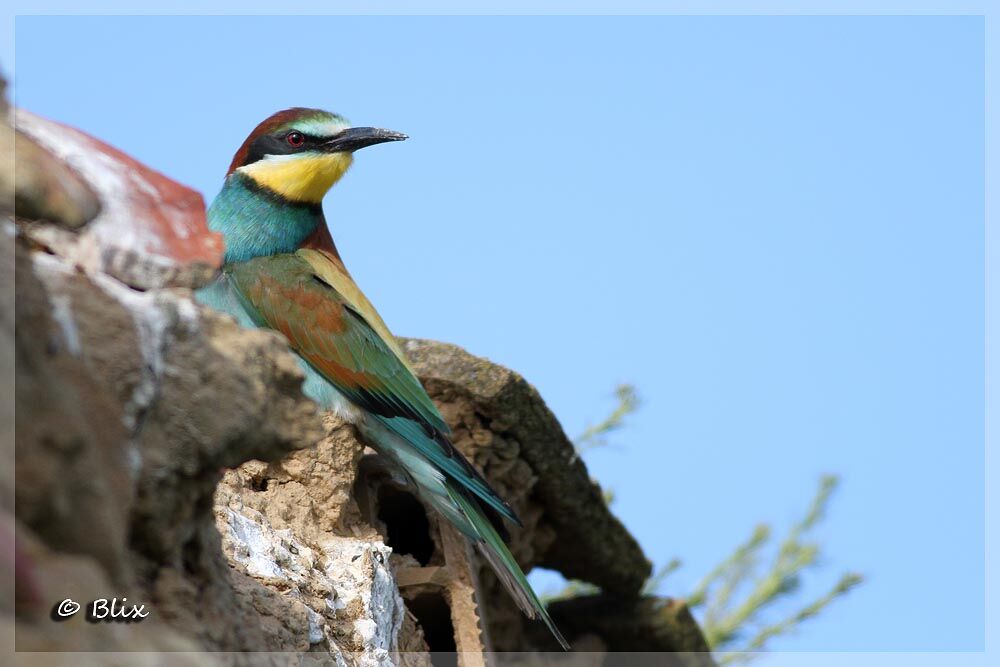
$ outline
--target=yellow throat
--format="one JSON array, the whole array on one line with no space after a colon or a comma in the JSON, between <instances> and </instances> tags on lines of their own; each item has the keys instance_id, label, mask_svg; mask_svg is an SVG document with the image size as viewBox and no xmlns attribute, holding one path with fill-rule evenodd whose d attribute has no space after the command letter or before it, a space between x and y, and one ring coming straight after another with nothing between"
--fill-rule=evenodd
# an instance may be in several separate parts
<instances>
[{"instance_id":1,"label":"yellow throat","mask_svg":"<svg viewBox=\"0 0 1000 667\"><path fill-rule=\"evenodd\" d=\"M343 175L352 164L352 156L348 153L301 153L292 155L269 156L238 169L257 183L281 195L290 201L314 204L319 204L327 192Z\"/></svg>"}]
</instances>

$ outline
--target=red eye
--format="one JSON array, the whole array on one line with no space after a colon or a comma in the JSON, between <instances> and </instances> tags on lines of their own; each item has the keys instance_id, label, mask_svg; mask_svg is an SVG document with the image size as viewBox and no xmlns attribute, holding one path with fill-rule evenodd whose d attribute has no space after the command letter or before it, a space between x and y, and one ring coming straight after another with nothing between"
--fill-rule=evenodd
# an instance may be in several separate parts
<instances>
[{"instance_id":1,"label":"red eye","mask_svg":"<svg viewBox=\"0 0 1000 667\"><path fill-rule=\"evenodd\" d=\"M286 140L288 144L294 147L298 147L304 145L304 136L300 132L294 131L286 134Z\"/></svg>"}]
</instances>

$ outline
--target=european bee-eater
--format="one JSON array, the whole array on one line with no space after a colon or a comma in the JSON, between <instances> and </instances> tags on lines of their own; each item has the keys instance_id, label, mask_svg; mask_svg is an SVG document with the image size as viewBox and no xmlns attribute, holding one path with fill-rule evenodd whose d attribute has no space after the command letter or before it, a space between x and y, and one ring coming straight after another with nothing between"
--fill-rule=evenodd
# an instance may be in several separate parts
<instances>
[{"instance_id":1,"label":"european bee-eater","mask_svg":"<svg viewBox=\"0 0 1000 667\"><path fill-rule=\"evenodd\" d=\"M198 293L202 302L233 315L245 326L267 327L283 334L299 357L306 375L303 390L310 398L355 425L365 439L405 477L422 500L443 515L478 548L528 617L540 617L564 648L568 647L501 537L502 523L495 515L520 523L511 508L449 441L450 429L414 374L391 332L345 268L327 227L321 207L323 197L351 166L354 151L364 147L408 138L397 132L366 127L352 128L342 116L315 109L295 108L278 112L257 125L235 154L221 190L208 209L208 226L225 237L225 260L219 279Z\"/></svg>"}]
</instances>

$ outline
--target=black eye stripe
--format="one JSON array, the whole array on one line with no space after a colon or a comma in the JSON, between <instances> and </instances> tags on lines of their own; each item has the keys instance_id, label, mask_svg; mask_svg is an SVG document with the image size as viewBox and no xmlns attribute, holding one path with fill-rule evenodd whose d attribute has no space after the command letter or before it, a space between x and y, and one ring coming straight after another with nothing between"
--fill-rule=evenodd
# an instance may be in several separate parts
<instances>
[{"instance_id":1,"label":"black eye stripe","mask_svg":"<svg viewBox=\"0 0 1000 667\"><path fill-rule=\"evenodd\" d=\"M281 138L287 140L288 135L293 133L297 134L303 138L303 145L318 145L327 139L295 130L291 130L281 135Z\"/></svg>"},{"instance_id":2,"label":"black eye stripe","mask_svg":"<svg viewBox=\"0 0 1000 667\"><path fill-rule=\"evenodd\" d=\"M287 155L307 151L316 147L325 142L323 138L301 132L303 143L293 146L287 139L288 134L297 130L289 130L278 134L265 135L256 139L250 146L245 163L240 166L246 166L262 159L268 155Z\"/></svg>"},{"instance_id":3,"label":"black eye stripe","mask_svg":"<svg viewBox=\"0 0 1000 667\"><path fill-rule=\"evenodd\" d=\"M323 142L324 139L316 136L307 134L303 132L299 131L292 130L284 134L283 137L287 137L289 133L290 134L294 132L300 135L303 139L303 145L317 145Z\"/></svg>"}]
</instances>

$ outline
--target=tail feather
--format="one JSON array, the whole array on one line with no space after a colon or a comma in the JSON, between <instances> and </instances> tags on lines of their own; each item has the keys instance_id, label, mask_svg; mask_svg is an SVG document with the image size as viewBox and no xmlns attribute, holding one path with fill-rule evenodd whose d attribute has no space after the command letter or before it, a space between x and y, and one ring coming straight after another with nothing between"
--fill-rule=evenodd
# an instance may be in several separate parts
<instances>
[{"instance_id":1,"label":"tail feather","mask_svg":"<svg viewBox=\"0 0 1000 667\"><path fill-rule=\"evenodd\" d=\"M453 502L457 504L471 525L474 535L468 535L495 572L521 610L531 619L540 618L564 650L569 650L570 646L558 629L534 591L505 543L488 518L476 502L468 497L468 492L453 488L449 485L447 490Z\"/></svg>"},{"instance_id":2,"label":"tail feather","mask_svg":"<svg viewBox=\"0 0 1000 667\"><path fill-rule=\"evenodd\" d=\"M374 419L360 424L362 432L382 453L395 461L413 484L419 496L473 543L491 566L524 613L531 618L540 618L563 648L569 651L569 645L559 631L530 585L487 512L493 510L509 518L513 513L504 502L499 504L490 500L499 497L491 488L486 498L475 488L470 488L467 480L454 478L446 474L413 443L414 434L409 430L401 428L401 419L386 420Z\"/></svg>"}]
</instances>

